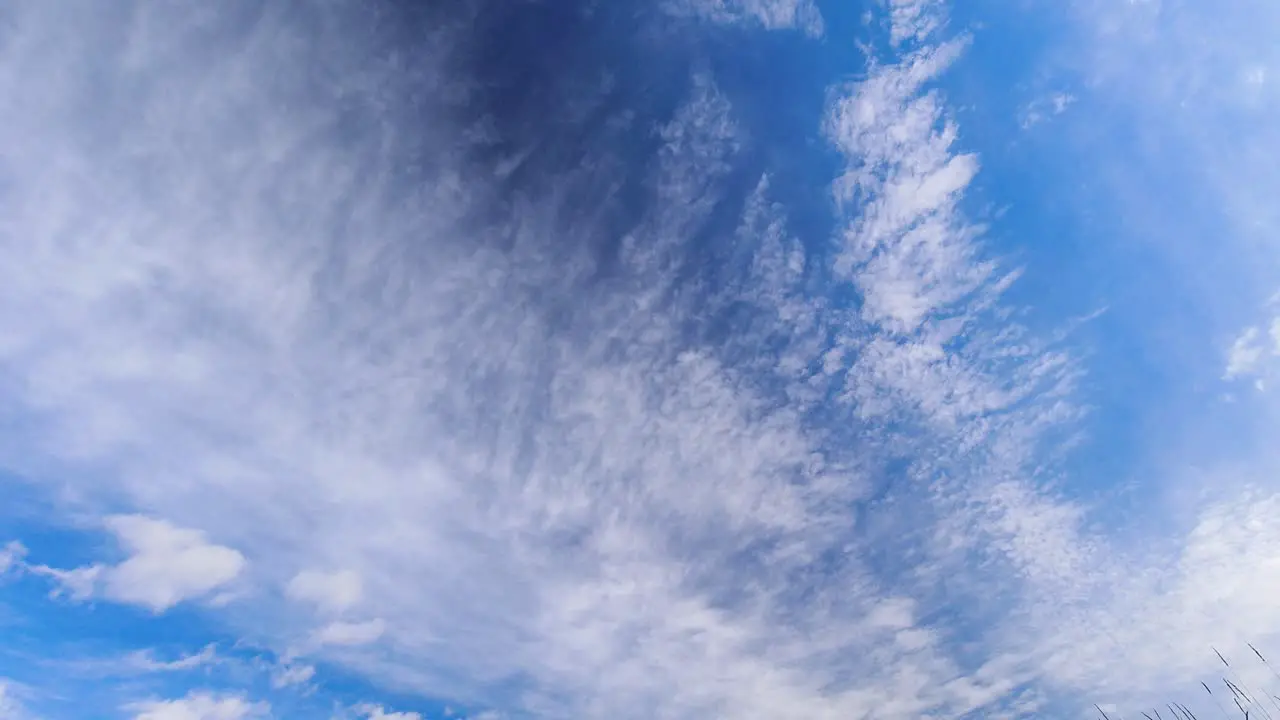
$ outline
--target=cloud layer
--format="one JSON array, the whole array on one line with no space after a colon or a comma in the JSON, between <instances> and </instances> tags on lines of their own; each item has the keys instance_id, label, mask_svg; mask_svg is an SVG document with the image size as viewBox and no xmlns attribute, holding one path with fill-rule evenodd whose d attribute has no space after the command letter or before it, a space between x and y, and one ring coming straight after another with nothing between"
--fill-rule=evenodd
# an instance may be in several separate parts
<instances>
[{"instance_id":1,"label":"cloud layer","mask_svg":"<svg viewBox=\"0 0 1280 720\"><path fill-rule=\"evenodd\" d=\"M66 594L166 612L188 602L286 659L272 676L275 690L309 684L323 662L405 692L544 717L896 718L1029 715L1076 694L1124 700L1203 673L1197 647L1273 635L1280 627L1262 574L1280 552L1267 491L1201 505L1155 549L1136 548L1096 525L1093 507L1062 492L1063 463L1088 417L1078 395L1083 366L1059 337L1032 332L1007 294L1019 272L990 249L970 196L982 171L941 85L970 42L947 31L945 3L894 0L875 53L855 81L834 84L813 129L839 156L834 177L821 177L835 222L833 237L801 238L772 174L747 162L762 134L743 104L705 63L691 62L667 96L627 96L625 61L598 75L569 60L555 82L508 75L468 27L522 27L529 8L368 12L361 4L228 3L198 11L170 3L14 2L0 49L0 258L0 387L13 433L0 440L0 462L68 511L100 524L120 552L66 571L9 544L0 564L50 578ZM669 3L665 15L820 35L828 25L809 2ZM183 698L130 706L137 720L262 717L269 709L246 696L194 690ZM1243 377L1261 367L1261 329L1235 344L1226 375ZM542 97L560 103L547 118L508 111ZM408 720L418 715L356 705L356 716Z\"/></svg>"},{"instance_id":2,"label":"cloud layer","mask_svg":"<svg viewBox=\"0 0 1280 720\"><path fill-rule=\"evenodd\" d=\"M958 202L978 169L975 157L952 150L957 132L940 95L926 89L962 46L925 44L836 94L825 127L849 164L835 191L847 223L830 262L792 238L765 176L743 197L728 191L747 133L713 77L695 73L631 187L606 166L556 167L504 194L464 144L447 99L469 92L444 73L449 40L426 41L412 77L372 42L352 43L340 15L191 15L141 6L125 20L86 9L79 16L25 5L3 85L12 124L10 171L26 178L6 200L19 261L6 269L5 307L43 310L6 315L2 359L44 453L10 460L103 468L109 482L85 485L86 469L61 475L91 503L115 498L165 521L115 520L112 529L135 555L84 583L115 599L163 609L238 577L335 612L360 605L364 616L314 622L259 600L232 616L257 634L276 616L279 641L306 646L401 688L483 701L502 684L520 683L525 711L592 716L846 717L960 714L1002 702L1017 677L957 656L929 615L978 591L939 583L974 551L1027 576L1071 571L1070 516L1041 500L1027 470L1040 430L1059 421L1066 362L1011 325L992 326L1007 278L985 259ZM701 276L693 241L706 234L738 257L713 285ZM613 184L631 197L629 226L592 212L582 199ZM860 303L836 303L814 286L852 287ZM346 577L316 575L320 568L363 568L358 594ZM103 67L120 93L90 95ZM923 9L899 33L926 39ZM906 462L900 488L888 490L884 471ZM636 142L618 115L616 142Z\"/></svg>"}]
</instances>

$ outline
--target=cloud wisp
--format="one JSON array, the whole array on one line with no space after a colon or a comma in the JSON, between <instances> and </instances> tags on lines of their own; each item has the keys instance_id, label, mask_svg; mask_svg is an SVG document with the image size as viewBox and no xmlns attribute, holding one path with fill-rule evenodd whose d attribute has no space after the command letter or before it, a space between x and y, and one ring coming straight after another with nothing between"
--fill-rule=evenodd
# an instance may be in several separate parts
<instances>
[{"instance_id":1,"label":"cloud wisp","mask_svg":"<svg viewBox=\"0 0 1280 720\"><path fill-rule=\"evenodd\" d=\"M32 720L23 704L19 701L15 687L10 681L0 677L0 720Z\"/></svg>"},{"instance_id":2,"label":"cloud wisp","mask_svg":"<svg viewBox=\"0 0 1280 720\"><path fill-rule=\"evenodd\" d=\"M718 23L734 25L757 25L769 30L799 30L810 36L821 36L824 31L824 24L820 10L812 0L665 0L665 10L678 16L694 16Z\"/></svg>"}]
</instances>

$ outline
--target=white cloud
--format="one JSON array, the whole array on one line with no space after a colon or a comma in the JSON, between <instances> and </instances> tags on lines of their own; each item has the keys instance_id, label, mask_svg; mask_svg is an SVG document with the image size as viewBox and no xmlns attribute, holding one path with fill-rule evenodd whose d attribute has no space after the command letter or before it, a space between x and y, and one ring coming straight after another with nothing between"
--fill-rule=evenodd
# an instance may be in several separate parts
<instances>
[{"instance_id":1,"label":"white cloud","mask_svg":"<svg viewBox=\"0 0 1280 720\"><path fill-rule=\"evenodd\" d=\"M34 3L0 66L0 105L19 195L0 206L25 239L2 275L0 360L24 378L21 403L45 419L49 454L118 468L112 489L141 511L207 531L254 558L254 571L285 587L299 567L360 568L367 622L332 622L312 635L320 647L378 643L336 658L384 683L471 700L510 677L527 678L530 706L569 716L857 717L873 710L887 719L962 713L998 700L1007 678L971 677L917 609L886 624L881 595L895 594L862 551L875 537L847 516L891 444L865 438L881 423L872 406L920 430L920 457L967 479L962 453L1028 416L1009 411L1029 383L991 380L978 328L951 321L976 316L998 287L957 207L978 161L951 150L956 133L941 97L923 89L960 50L957 45L923 49L835 98L832 127L869 207L843 196L852 225L840 275L869 298L859 316L805 298L804 253L761 182L734 245L754 254L719 307L751 308L761 326L739 337L739 357L687 336L711 312L678 283L687 246L729 207L725 180L743 142L727 98L705 77L657 136L662 144L637 195L649 207L619 247L609 283L593 283L598 261L570 239L598 232L567 199L588 196L602 180L588 173L540 180L512 210L480 204L490 189L463 184L467 168L449 167L455 137L427 107L402 109L397 98L438 96L430 91L399 92L396 78L313 77L351 64L377 74L348 33L313 35L278 53L281 20L272 18L195 59L182 53L190 39L240 31L160 8L128 13L130 47L80 37L82 28L126 20L104 12L73 23ZM135 92L88 118L77 109L86 88L112 82L126 66ZM392 157L437 157L442 175L406 195ZM295 639L312 628L268 623L278 612L236 614L252 633ZM190 580L132 596L157 608L210 589ZM827 395L846 399L831 432L852 434L848 445L809 425ZM1046 524L1012 523L1002 536L1054 536ZM808 369L836 356L856 361L816 375ZM234 579L243 563L225 562L223 572L190 577ZM500 211L493 232L467 224ZM1029 376L1050 367L1004 359ZM968 356L954 349L963 330L972 338ZM35 86L33 74L67 82ZM333 87L345 98L312 97Z\"/></svg>"},{"instance_id":2,"label":"white cloud","mask_svg":"<svg viewBox=\"0 0 1280 720\"><path fill-rule=\"evenodd\" d=\"M441 78L432 38L421 41L426 56L389 63L347 30L360 4L326 3L305 31L269 12L250 28L218 15L140 3L131 13L87 3L73 17L51 3L27 2L13 12L13 42L0 47L0 107L6 184L0 211L17 236L0 235L0 361L35 438L4 462L55 461L72 493L173 521L116 518L111 526L133 555L118 566L82 569L90 591L157 609L210 595L240 577L252 556L254 579L336 612L356 606L368 621L314 625L263 596L227 620L248 634L289 644L309 635L319 655L388 685L471 701L521 678L523 711L575 717L908 718L997 710L1029 673L992 642L959 653L947 644L949 614L998 595L1017 600L1025 578L1055 582L1082 566L1077 511L1038 488L1042 433L1073 417L1070 362L1009 322L998 301L1011 278L987 260L960 203L980 164L955 148L958 132L941 95L929 89L963 45L925 45L834 92L827 130L849 165L836 190L846 222L836 276L864 300L851 310L808 295L815 266L762 179L746 201L722 291L708 299L687 278L687 249L737 206L726 179L745 141L729 101L708 77L695 78L688 98L654 136L661 146L628 196L644 208L605 262L595 252L611 230L581 204L618 181L604 163L578 162L507 197L462 162L455 108L432 105L461 92ZM812 28L801 3L723 3L710 16ZM905 8L893 33L918 38L941 20ZM871 505L877 475L905 463L901 491ZM196 695L143 709L157 713L203 702L243 708L243 699ZM317 574L295 588L298 568L359 568L358 584ZM724 340L708 324L746 314L751 327ZM385 68L413 64L412 81Z\"/></svg>"},{"instance_id":3,"label":"white cloud","mask_svg":"<svg viewBox=\"0 0 1280 720\"><path fill-rule=\"evenodd\" d=\"M357 646L370 644L381 638L385 631L386 625L382 619L374 619L369 621L357 622L336 621L328 624L316 631L313 635L313 639L318 645L341 646Z\"/></svg>"},{"instance_id":4,"label":"white cloud","mask_svg":"<svg viewBox=\"0 0 1280 720\"><path fill-rule=\"evenodd\" d=\"M864 297L863 317L896 334L914 333L931 316L976 292L991 278L992 266L975 260L974 229L966 227L957 210L958 199L978 170L976 157L951 152L958 128L945 117L939 94L921 91L957 57L961 47L955 43L914 52L902 64L880 68L836 102L828 118L828 135L850 159L850 168L838 185L838 198L848 204L863 196L869 200L856 208L855 219L846 232L844 252L837 267L849 273Z\"/></svg>"},{"instance_id":5,"label":"white cloud","mask_svg":"<svg viewBox=\"0 0 1280 720\"><path fill-rule=\"evenodd\" d=\"M1070 106L1076 102L1077 98L1069 93L1060 91L1049 94L1047 97L1039 98L1027 104L1020 112L1019 123L1023 129L1028 129L1042 122L1065 112Z\"/></svg>"},{"instance_id":6,"label":"white cloud","mask_svg":"<svg viewBox=\"0 0 1280 720\"><path fill-rule=\"evenodd\" d=\"M1246 642L1265 648L1280 638L1280 612L1274 603L1280 558L1280 527L1272 520L1280 507L1280 496L1255 490L1208 505L1176 541L1130 558L1114 556L1100 560L1090 573L1077 575L1074 598L1044 598L1029 623L1038 633L1028 643L1050 682L1078 691L1086 687L1094 697L1124 705L1181 693L1205 679L1216 685L1223 670L1211 648L1215 646L1235 660L1233 672L1257 675L1269 682L1275 677L1255 659Z\"/></svg>"},{"instance_id":7,"label":"white cloud","mask_svg":"<svg viewBox=\"0 0 1280 720\"><path fill-rule=\"evenodd\" d=\"M271 683L273 688L279 689L307 684L314 678L316 671L314 666L296 663L292 663L275 669L272 673Z\"/></svg>"},{"instance_id":8,"label":"white cloud","mask_svg":"<svg viewBox=\"0 0 1280 720\"><path fill-rule=\"evenodd\" d=\"M50 596L56 598L65 597L76 602L86 601L93 597L97 583L102 571L100 566L87 566L79 568L64 570L41 565L28 565L28 569L34 574L52 579L56 584Z\"/></svg>"},{"instance_id":9,"label":"white cloud","mask_svg":"<svg viewBox=\"0 0 1280 720\"><path fill-rule=\"evenodd\" d=\"M363 585L359 574L349 570L330 572L307 570L299 573L292 579L287 587L287 594L293 600L312 604L325 613L341 613L359 604L363 596Z\"/></svg>"},{"instance_id":10,"label":"white cloud","mask_svg":"<svg viewBox=\"0 0 1280 720\"><path fill-rule=\"evenodd\" d=\"M0 547L0 579L11 572L19 570L23 567L23 561L27 553L26 549L19 541L11 541Z\"/></svg>"},{"instance_id":11,"label":"white cloud","mask_svg":"<svg viewBox=\"0 0 1280 720\"><path fill-rule=\"evenodd\" d=\"M1234 342L1228 354L1228 360L1224 378L1229 379L1245 376L1253 376L1258 370L1266 355L1266 349L1261 342L1258 329L1252 326L1246 329Z\"/></svg>"},{"instance_id":12,"label":"white cloud","mask_svg":"<svg viewBox=\"0 0 1280 720\"><path fill-rule=\"evenodd\" d=\"M181 656L173 660L161 660L157 658L154 651L150 649L135 651L126 656L125 663L130 666L145 672L161 672L184 671L214 664L219 661L216 645L212 644L206 646L196 653Z\"/></svg>"},{"instance_id":13,"label":"white cloud","mask_svg":"<svg viewBox=\"0 0 1280 720\"><path fill-rule=\"evenodd\" d=\"M241 695L216 694L205 691L192 691L182 698L169 700L153 700L131 704L124 709L132 713L132 720L248 720L252 718L265 718L270 715L269 706L261 702L251 702Z\"/></svg>"},{"instance_id":14,"label":"white cloud","mask_svg":"<svg viewBox=\"0 0 1280 720\"><path fill-rule=\"evenodd\" d=\"M899 45L909 40L920 43L928 40L944 26L947 3L940 0L889 0L891 42L895 45Z\"/></svg>"},{"instance_id":15,"label":"white cloud","mask_svg":"<svg viewBox=\"0 0 1280 720\"><path fill-rule=\"evenodd\" d=\"M106 570L103 576L103 595L113 601L143 605L159 612L185 600L207 596L237 578L246 564L244 557L236 550L210 543L203 532L177 527L166 521L133 515L112 517L107 520L107 526L130 556L123 562Z\"/></svg>"},{"instance_id":16,"label":"white cloud","mask_svg":"<svg viewBox=\"0 0 1280 720\"><path fill-rule=\"evenodd\" d=\"M119 564L110 566L96 565L68 570L63 570L42 566L31 566L32 571L56 579L62 591L78 601L98 595L116 602L140 605L160 613L183 601L206 597L236 579L246 564L244 557L233 549L210 543L202 532L177 527L168 522L137 515L108 517L105 523L129 557Z\"/></svg>"},{"instance_id":17,"label":"white cloud","mask_svg":"<svg viewBox=\"0 0 1280 720\"><path fill-rule=\"evenodd\" d=\"M1260 392L1269 389L1270 380L1280 372L1280 316L1276 316L1266 325L1249 327L1241 331L1226 353L1226 366L1223 376L1223 380L1250 380Z\"/></svg>"},{"instance_id":18,"label":"white cloud","mask_svg":"<svg viewBox=\"0 0 1280 720\"><path fill-rule=\"evenodd\" d=\"M35 720L17 696L18 686L9 680L0 677L0 720Z\"/></svg>"},{"instance_id":19,"label":"white cloud","mask_svg":"<svg viewBox=\"0 0 1280 720\"><path fill-rule=\"evenodd\" d=\"M751 23L758 24L769 30L799 29L812 36L821 36L825 27L820 12L812 0L666 0L665 6L669 12L682 15L693 15L724 24Z\"/></svg>"},{"instance_id":20,"label":"white cloud","mask_svg":"<svg viewBox=\"0 0 1280 720\"><path fill-rule=\"evenodd\" d=\"M370 704L361 704L353 708L353 711L365 720L423 720L423 716L415 712L398 712L386 710L383 706Z\"/></svg>"}]
</instances>

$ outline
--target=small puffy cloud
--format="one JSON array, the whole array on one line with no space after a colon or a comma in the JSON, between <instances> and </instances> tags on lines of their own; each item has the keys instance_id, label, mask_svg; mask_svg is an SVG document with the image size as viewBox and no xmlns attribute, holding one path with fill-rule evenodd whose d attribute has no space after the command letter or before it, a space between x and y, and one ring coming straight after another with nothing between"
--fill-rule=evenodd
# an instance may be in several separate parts
<instances>
[{"instance_id":1,"label":"small puffy cloud","mask_svg":"<svg viewBox=\"0 0 1280 720\"><path fill-rule=\"evenodd\" d=\"M12 571L14 571L21 567L27 552L26 548L20 543L16 541L11 541L0 547L0 578Z\"/></svg>"},{"instance_id":2,"label":"small puffy cloud","mask_svg":"<svg viewBox=\"0 0 1280 720\"><path fill-rule=\"evenodd\" d=\"M104 579L106 596L117 601L144 605L158 611L163 611L184 600L206 595L235 579L244 568L246 561L240 553L233 549L209 543L202 532L176 527L167 522L134 515L112 517L107 524L120 541L133 555L123 563L109 570Z\"/></svg>"},{"instance_id":3,"label":"small puffy cloud","mask_svg":"<svg viewBox=\"0 0 1280 720\"><path fill-rule=\"evenodd\" d=\"M364 703L356 706L351 709L361 718L365 720L423 720L423 716L415 712L396 712L386 710L383 706Z\"/></svg>"},{"instance_id":4,"label":"small puffy cloud","mask_svg":"<svg viewBox=\"0 0 1280 720\"><path fill-rule=\"evenodd\" d=\"M271 682L273 688L278 689L306 684L315 676L315 670L313 666L302 664L293 664L278 668L273 672Z\"/></svg>"},{"instance_id":5,"label":"small puffy cloud","mask_svg":"<svg viewBox=\"0 0 1280 720\"><path fill-rule=\"evenodd\" d=\"M1252 327L1245 330L1233 343L1228 353L1227 364L1224 377L1230 379L1252 375L1257 371L1264 357L1264 348L1261 342L1258 328Z\"/></svg>"},{"instance_id":6,"label":"small puffy cloud","mask_svg":"<svg viewBox=\"0 0 1280 720\"><path fill-rule=\"evenodd\" d=\"M234 580L244 568L246 561L238 551L209 542L201 531L177 527L166 521L135 515L110 517L105 524L130 556L120 564L112 566L94 565L68 570L39 566L32 566L33 571L56 580L62 592L77 600L84 600L96 595L118 602L144 606L156 612L162 612L183 601L205 597Z\"/></svg>"},{"instance_id":7,"label":"small puffy cloud","mask_svg":"<svg viewBox=\"0 0 1280 720\"><path fill-rule=\"evenodd\" d=\"M1253 379L1258 389L1264 389L1266 379L1275 369L1276 359L1280 357L1280 315L1271 320L1269 327L1265 328L1255 326L1245 329L1235 340L1227 352L1227 362L1223 377L1224 380Z\"/></svg>"},{"instance_id":8,"label":"small puffy cloud","mask_svg":"<svg viewBox=\"0 0 1280 720\"><path fill-rule=\"evenodd\" d=\"M241 695L217 695L204 691L193 691L181 699L169 700L155 700L132 704L124 709L132 713L133 720L247 720L253 718L265 718L269 716L269 705L259 702L251 702Z\"/></svg>"},{"instance_id":9,"label":"small puffy cloud","mask_svg":"<svg viewBox=\"0 0 1280 720\"><path fill-rule=\"evenodd\" d=\"M381 618L368 621L360 622L333 622L316 631L312 637L317 644L324 645L353 646L370 644L381 637L385 631L385 623Z\"/></svg>"},{"instance_id":10,"label":"small puffy cloud","mask_svg":"<svg viewBox=\"0 0 1280 720\"><path fill-rule=\"evenodd\" d=\"M353 571L324 572L309 570L298 573L292 580L286 590L288 597L296 601L315 605L319 611L336 614L348 610L356 605L362 600L363 592L361 577Z\"/></svg>"}]
</instances>

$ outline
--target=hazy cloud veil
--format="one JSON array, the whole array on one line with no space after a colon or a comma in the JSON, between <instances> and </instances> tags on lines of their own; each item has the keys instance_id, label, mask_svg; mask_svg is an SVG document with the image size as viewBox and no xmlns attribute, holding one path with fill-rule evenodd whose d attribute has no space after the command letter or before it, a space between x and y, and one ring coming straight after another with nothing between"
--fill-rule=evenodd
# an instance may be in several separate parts
<instances>
[{"instance_id":1,"label":"hazy cloud veil","mask_svg":"<svg viewBox=\"0 0 1280 720\"><path fill-rule=\"evenodd\" d=\"M1073 491L1070 457L1088 444L1092 405L1073 311L1028 322L1015 250L986 240L999 215L970 198L983 165L943 84L974 41L940 0L890 0L852 9L794 0L568 3L229 2L18 0L0 9L0 488L33 501L1 512L0 592L40 598L0 607L0 625L48 604L89 617L118 605L137 609L130 622L159 622L174 612L240 641L217 650L200 640L171 662L128 647L139 675L207 674L180 685L126 685L111 710L133 719L287 717L314 700L335 717L434 718L430 703L451 703L477 718L870 718L1071 716L1085 705L1143 700L1211 671L1201 646L1275 636L1280 615L1241 579L1273 564L1280 542L1268 483L1198 506L1162 537L1141 541L1103 527L1087 491ZM786 97L786 81L736 76L734 65L824 47L846 62ZM77 716L19 669L16 643L0 669L0 718ZM1273 376L1266 317L1237 341L1211 381ZM84 536L78 552L59 555L41 531Z\"/></svg>"}]
</instances>

